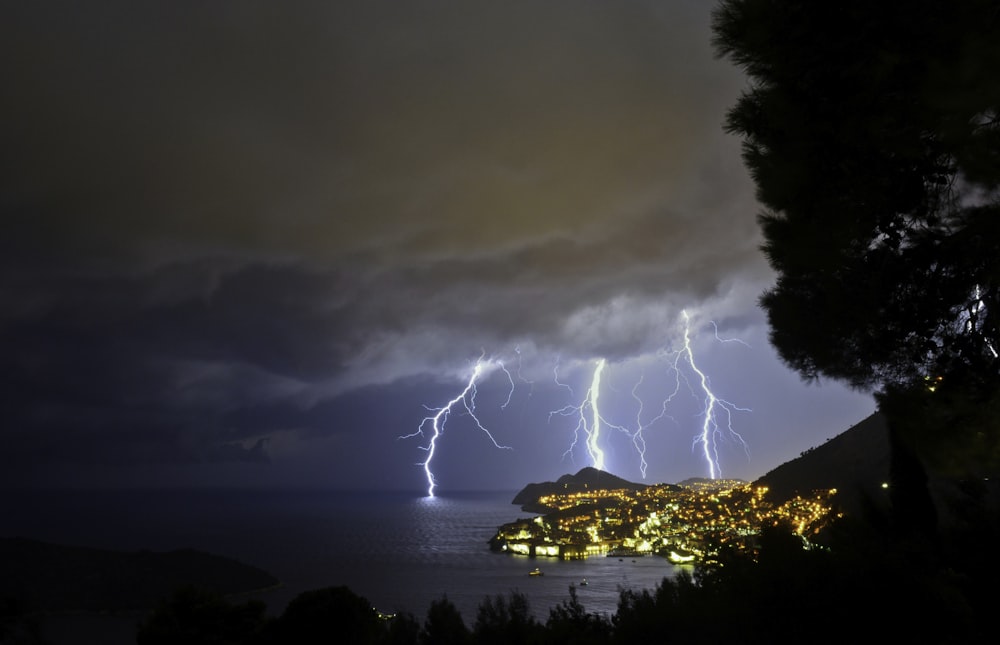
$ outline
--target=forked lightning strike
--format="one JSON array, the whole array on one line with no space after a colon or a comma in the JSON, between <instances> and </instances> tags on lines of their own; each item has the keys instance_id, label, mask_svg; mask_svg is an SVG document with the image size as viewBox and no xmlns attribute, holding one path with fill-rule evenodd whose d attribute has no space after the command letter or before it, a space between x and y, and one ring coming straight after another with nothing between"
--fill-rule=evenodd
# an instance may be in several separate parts
<instances>
[{"instance_id":1,"label":"forked lightning strike","mask_svg":"<svg viewBox=\"0 0 1000 645\"><path fill-rule=\"evenodd\" d=\"M643 422L642 418L644 410L644 404L642 399L637 392L644 379L641 375L632 391L632 397L636 400L638 407L636 418L636 430L631 435L633 444L639 454L640 462L639 466L642 478L646 479L648 464L646 460L646 443L643 431L665 417L673 419L667 412L667 408L680 388L680 376L678 372L676 386L674 390L662 403L660 412L648 422Z\"/></svg>"},{"instance_id":2,"label":"forked lightning strike","mask_svg":"<svg viewBox=\"0 0 1000 645\"><path fill-rule=\"evenodd\" d=\"M702 404L700 429L692 439L692 450L698 450L706 463L709 477L714 480L722 476L719 461L719 443L726 439L739 443L750 458L749 448L743 438L733 427L733 412L750 412L719 397L713 392L709 378L696 362L691 340L690 317L686 311L682 311L684 322L682 349L661 354L669 359L674 378L673 389L662 401L658 411L651 419L644 421L645 407L638 391L644 380L641 376L630 393L638 406L634 431L608 422L600 411L602 376L607 366L607 359L601 358L596 361L589 388L580 402L549 412L549 421L555 415L577 418L572 441L563 456L572 459L582 434L585 449L593 467L605 471L605 453L603 447L602 426L628 434L639 456L639 467L644 480L647 473L647 446L644 432L665 417L678 422L667 412L684 386ZM427 452L427 458L418 464L423 467L428 484L427 495L433 498L436 485L432 464L438 444L451 414L460 404L478 428L485 433L495 447L510 450L509 446L501 445L476 415L477 384L490 370L499 369L504 372L511 388L501 409L505 409L511 401L515 385L514 378L500 360L485 360L480 356L463 390L439 409L425 406L435 414L424 417L414 432L399 438L429 437L428 444L419 448ZM559 380L559 364L557 359L553 372L554 383L574 396L572 388ZM743 340L720 338L717 325L713 322L715 340L724 343L737 342L749 347ZM520 348L515 348L518 358L517 378L532 386L533 382L521 376Z\"/></svg>"},{"instance_id":3,"label":"forked lightning strike","mask_svg":"<svg viewBox=\"0 0 1000 645\"><path fill-rule=\"evenodd\" d=\"M567 384L560 381L559 376L559 365L560 361L558 357L553 368L553 379L556 385L567 390L571 397L575 396L572 387Z\"/></svg>"},{"instance_id":4,"label":"forked lightning strike","mask_svg":"<svg viewBox=\"0 0 1000 645\"><path fill-rule=\"evenodd\" d=\"M606 366L606 360L602 358L597 361L590 385L581 403L577 405L568 405L558 410L550 412L549 419L554 415L567 416L578 416L578 421L574 430L573 439L569 447L564 453L564 459L567 455L572 459L573 452L580 438L581 431L586 435L585 446L593 467L603 471L605 467L605 455L600 445L601 435L601 424L631 434L626 428L608 422L601 414L599 404L601 381L602 374ZM569 388L565 384L559 383L557 377L556 384Z\"/></svg>"},{"instance_id":5,"label":"forked lightning strike","mask_svg":"<svg viewBox=\"0 0 1000 645\"><path fill-rule=\"evenodd\" d=\"M399 437L401 439L430 435L429 444L419 448L428 452L426 460L417 464L423 467L428 484L427 497L433 497L436 484L431 465L439 439L442 435L448 419L455 406L461 404L478 428L483 431L497 448L511 450L509 446L501 445L480 421L475 412L475 402L478 381L484 374L485 367L502 369L512 385L506 401L500 408L505 408L509 403L513 393L514 383L512 376L500 361L484 361L481 357L476 363L464 389L444 406L439 408L426 408L436 413L423 419L415 432Z\"/></svg>"},{"instance_id":6,"label":"forked lightning strike","mask_svg":"<svg viewBox=\"0 0 1000 645\"><path fill-rule=\"evenodd\" d=\"M665 354L669 359L674 379L673 390L663 399L659 412L647 421L643 421L644 403L637 391L644 380L641 376L631 392L638 405L635 428L632 434L632 442L640 457L640 472L645 480L647 469L645 431L663 418L668 418L676 424L677 420L667 412L681 390L682 384L698 399L700 390L703 403L701 430L694 436L693 447L700 448L708 466L709 474L713 480L721 475L718 454L718 441L726 433L743 447L749 458L749 449L742 437L732 428L732 411L751 411L738 407L723 399L718 398L712 391L708 377L697 365L691 343L690 332L690 318L686 311L682 311L685 323L683 349ZM723 343L739 343L749 348L748 344L739 339L720 338L716 323L712 322L716 340ZM697 382L697 387L693 385L687 367ZM725 424L720 423L719 414L725 414Z\"/></svg>"},{"instance_id":7,"label":"forked lightning strike","mask_svg":"<svg viewBox=\"0 0 1000 645\"><path fill-rule=\"evenodd\" d=\"M599 445L601 418L598 405L600 390L601 375L606 365L606 361L602 358L598 362L593 375L591 386L588 392L592 419L587 438L586 447L594 466L598 470L604 470L604 454Z\"/></svg>"},{"instance_id":8,"label":"forked lightning strike","mask_svg":"<svg viewBox=\"0 0 1000 645\"><path fill-rule=\"evenodd\" d=\"M718 440L726 434L741 445L749 458L749 448L742 436L732 428L732 412L737 411L751 411L746 408L740 408L729 402L716 396L712 391L708 377L696 364L691 346L690 333L690 318L686 311L681 311L685 321L684 336L684 347L677 355L674 362L674 369L679 368L679 362L684 358L698 378L698 383L704 395L703 421L701 430L693 439L692 448L699 447L706 461L711 479L716 479L721 476L718 453ZM725 414L725 425L720 424L719 414Z\"/></svg>"}]
</instances>

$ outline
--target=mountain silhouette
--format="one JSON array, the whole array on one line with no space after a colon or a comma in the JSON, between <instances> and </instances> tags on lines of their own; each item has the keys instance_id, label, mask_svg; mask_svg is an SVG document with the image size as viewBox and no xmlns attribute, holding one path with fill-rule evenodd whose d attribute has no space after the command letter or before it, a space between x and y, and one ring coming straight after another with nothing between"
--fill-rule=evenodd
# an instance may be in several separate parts
<instances>
[{"instance_id":1,"label":"mountain silhouette","mask_svg":"<svg viewBox=\"0 0 1000 645\"><path fill-rule=\"evenodd\" d=\"M543 513L553 510L541 504L537 501L544 495L578 493L585 492L589 490L608 490L625 489L634 491L644 489L647 485L628 481L612 474L592 467L584 467L575 474L565 474L554 482L531 483L524 487L512 500L512 504L520 504L523 511Z\"/></svg>"},{"instance_id":2,"label":"mountain silhouette","mask_svg":"<svg viewBox=\"0 0 1000 645\"><path fill-rule=\"evenodd\" d=\"M821 445L805 451L800 456L777 467L752 483L767 486L769 499L780 504L799 495L808 496L815 490L838 489L837 502L845 512L856 513L874 507L883 507L887 500L887 493L883 486L889 478L889 455L888 432L884 416L878 411ZM565 474L554 482L531 483L518 492L511 503L521 505L523 511L543 513L553 510L538 502L544 495L576 493L599 489L617 489L640 490L648 486L628 481L610 473L586 466L575 474ZM692 478L680 484L707 480Z\"/></svg>"},{"instance_id":3,"label":"mountain silhouette","mask_svg":"<svg viewBox=\"0 0 1000 645\"><path fill-rule=\"evenodd\" d=\"M856 513L873 504L880 508L887 502L887 494L883 486L888 482L890 464L888 430L884 416L877 412L823 444L803 452L801 456L777 467L753 483L769 487L768 497L779 504L797 495L808 496L813 490L837 488L836 500L846 513Z\"/></svg>"},{"instance_id":4,"label":"mountain silhouette","mask_svg":"<svg viewBox=\"0 0 1000 645\"><path fill-rule=\"evenodd\" d=\"M21 538L0 538L0 598L19 598L31 611L113 611L151 608L178 588L189 585L224 595L251 591L276 586L281 581L265 571L232 559L191 549L182 549L166 552L125 552L51 543Z\"/></svg>"}]
</instances>

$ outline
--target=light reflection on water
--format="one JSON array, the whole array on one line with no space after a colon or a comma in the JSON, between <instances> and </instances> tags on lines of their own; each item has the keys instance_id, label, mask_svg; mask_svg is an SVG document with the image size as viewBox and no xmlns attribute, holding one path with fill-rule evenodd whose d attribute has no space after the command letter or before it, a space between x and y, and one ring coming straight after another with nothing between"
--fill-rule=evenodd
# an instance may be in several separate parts
<instances>
[{"instance_id":1,"label":"light reflection on water","mask_svg":"<svg viewBox=\"0 0 1000 645\"><path fill-rule=\"evenodd\" d=\"M183 491L127 492L49 494L45 499L21 498L23 505L11 510L8 534L105 548L166 550L189 547L231 557L267 570L281 579L285 587L259 596L277 615L292 598L304 591L334 585L346 585L384 611L408 611L422 621L431 602L447 595L470 625L483 598L520 590L528 597L533 612L543 622L548 616L549 608L567 599L569 586L588 580L588 586L578 586L578 595L586 610L610 615L616 610L619 588L650 589L677 570L660 557L616 558L601 557L572 561L492 553L487 544L499 525L527 515L509 502L516 493L450 493L429 497L400 494L370 494L317 492ZM544 576L527 575L536 566L543 570Z\"/></svg>"},{"instance_id":2,"label":"light reflection on water","mask_svg":"<svg viewBox=\"0 0 1000 645\"><path fill-rule=\"evenodd\" d=\"M398 501L397 511L379 515L399 518L399 526L358 524L353 539L341 534L336 541L350 551L369 556L337 567L348 585L387 611L406 610L422 617L431 601L446 595L458 608L468 623L474 621L476 610L484 597L518 591L525 594L539 620L545 620L551 607L567 599L569 586L577 585L579 598L588 611L609 614L615 612L620 588L650 589L676 569L659 557L617 558L594 558L570 561L494 553L489 550L488 541L500 524L526 515L510 503L513 493L499 494L468 494L417 498ZM544 576L529 576L528 572L537 566L543 570Z\"/></svg>"}]
</instances>

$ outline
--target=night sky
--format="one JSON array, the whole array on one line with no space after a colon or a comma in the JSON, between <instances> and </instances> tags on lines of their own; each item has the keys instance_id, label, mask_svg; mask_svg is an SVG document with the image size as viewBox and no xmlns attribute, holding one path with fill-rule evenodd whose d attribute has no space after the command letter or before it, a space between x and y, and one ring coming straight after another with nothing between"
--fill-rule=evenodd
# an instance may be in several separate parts
<instances>
[{"instance_id":1,"label":"night sky","mask_svg":"<svg viewBox=\"0 0 1000 645\"><path fill-rule=\"evenodd\" d=\"M581 438L569 453L578 418L549 413L582 403L599 358L606 360L599 400L603 419L632 433L643 422L649 484L710 474L696 437L703 426L704 396L688 362L673 372L688 313L692 355L718 397L731 403L733 430L719 435L718 464L722 477L754 478L845 430L874 411L873 398L830 382L806 384L775 357L757 299L774 279L760 250L753 186L722 119L748 83L731 64L713 58L707 1L653 2L123 2L29 2L8 4L0 29L0 213L0 352L5 366L0 394L0 486L144 487L165 486L307 487L424 490L428 435L400 439L463 390L478 359L486 361L475 399L480 422L505 449L497 449L459 402L436 445L433 464L439 490L514 489L592 465ZM608 471L641 482L640 457L629 433L609 426L600 429Z\"/></svg>"}]
</instances>

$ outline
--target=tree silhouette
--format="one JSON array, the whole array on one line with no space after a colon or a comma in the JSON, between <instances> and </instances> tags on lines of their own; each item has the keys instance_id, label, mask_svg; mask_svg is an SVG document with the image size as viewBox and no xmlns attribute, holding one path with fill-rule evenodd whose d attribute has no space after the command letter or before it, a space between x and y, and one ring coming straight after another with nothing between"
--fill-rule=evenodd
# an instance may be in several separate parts
<instances>
[{"instance_id":1,"label":"tree silhouette","mask_svg":"<svg viewBox=\"0 0 1000 645\"><path fill-rule=\"evenodd\" d=\"M587 612L578 597L577 590L573 584L569 586L569 598L550 609L549 617L546 626L548 632L547 639L549 643L567 645L600 645L610 642L611 626L610 621L600 615Z\"/></svg>"},{"instance_id":2,"label":"tree silhouette","mask_svg":"<svg viewBox=\"0 0 1000 645\"><path fill-rule=\"evenodd\" d=\"M463 645L471 642L471 634L464 622L460 613L453 603L445 596L432 602L429 607L423 629L420 634L419 642L423 645Z\"/></svg>"},{"instance_id":3,"label":"tree silhouette","mask_svg":"<svg viewBox=\"0 0 1000 645\"><path fill-rule=\"evenodd\" d=\"M48 642L42 637L40 624L28 615L27 608L23 600L15 597L0 596L0 644L7 645L44 645Z\"/></svg>"},{"instance_id":4,"label":"tree silhouette","mask_svg":"<svg viewBox=\"0 0 1000 645\"><path fill-rule=\"evenodd\" d=\"M513 590L508 596L498 595L494 597L486 597L479 606L473 632L476 642L483 645L503 645L507 643L522 643L526 645L539 642L541 626L531 614L528 598L522 593Z\"/></svg>"},{"instance_id":5,"label":"tree silhouette","mask_svg":"<svg viewBox=\"0 0 1000 645\"><path fill-rule=\"evenodd\" d=\"M191 586L178 588L169 598L162 601L156 609L139 624L135 641L140 645L171 645L177 643L188 643L192 645L233 645L259 642L268 623L265 613L266 605L259 600L250 600L241 604L232 604L220 595Z\"/></svg>"},{"instance_id":6,"label":"tree silhouette","mask_svg":"<svg viewBox=\"0 0 1000 645\"><path fill-rule=\"evenodd\" d=\"M382 642L386 645L415 645L419 641L421 627L420 624L412 614L404 612L396 614L388 620L385 634Z\"/></svg>"},{"instance_id":7,"label":"tree silhouette","mask_svg":"<svg viewBox=\"0 0 1000 645\"><path fill-rule=\"evenodd\" d=\"M369 601L365 598L356 594L345 586L337 586L303 592L293 599L276 622L270 634L270 643L295 643L305 645L312 643L328 643L332 642L363 645L379 642L384 638L386 627Z\"/></svg>"},{"instance_id":8,"label":"tree silhouette","mask_svg":"<svg viewBox=\"0 0 1000 645\"><path fill-rule=\"evenodd\" d=\"M953 408L964 424L944 425L940 415L925 415L919 428L890 416L890 427L924 456L950 453L939 465L966 471L995 468L1000 436L991 420L1000 409L1000 85L1000 8L988 0L961 0L950 3L927 0L822 3L772 0L722 0L712 13L715 50L747 71L751 84L727 115L726 130L743 138L743 158L756 184L765 254L777 274L777 283L760 298L770 323L772 342L785 362L809 380L827 376L876 393L883 407L895 411L894 399L933 409Z\"/></svg>"}]
</instances>

